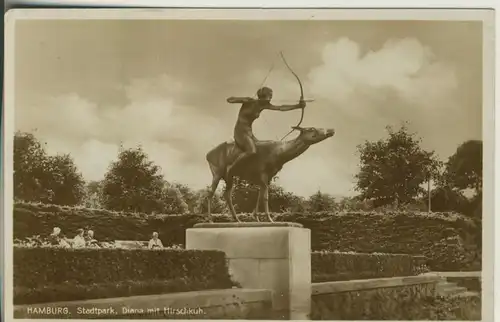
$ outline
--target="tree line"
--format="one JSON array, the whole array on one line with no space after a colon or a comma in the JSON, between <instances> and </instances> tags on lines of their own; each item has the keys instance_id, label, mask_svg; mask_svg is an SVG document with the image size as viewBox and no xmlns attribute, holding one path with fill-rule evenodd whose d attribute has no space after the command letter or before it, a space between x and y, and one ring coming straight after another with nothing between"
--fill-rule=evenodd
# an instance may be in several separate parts
<instances>
[{"instance_id":1,"label":"tree line","mask_svg":"<svg viewBox=\"0 0 500 322\"><path fill-rule=\"evenodd\" d=\"M414 133L410 133L404 125L397 129L387 128L387 137L373 142L367 141L357 147L359 155L359 172L354 176L358 196L339 198L319 191L305 199L287 191L273 181L270 186L269 199L270 210L274 212L305 212L367 210L386 208L426 210L430 201L433 211L455 211L476 217L481 216L482 180L482 141L470 140L461 144L447 162L441 162L433 151L426 151L421 146L421 139ZM121 147L116 160L112 162L102 180L86 182L69 154L48 155L45 146L32 133L16 132L14 140L14 195L16 200L21 201L73 206L83 206L117 211L167 214L206 213L205 195L209 188L195 190L179 182L170 182L162 173L160 166L151 161L141 146L127 149ZM258 188L242 180L236 180L233 198L237 212L252 212ZM225 212L226 208L221 193L216 193L213 203L213 212ZM432 180L434 188L429 192L425 187ZM472 196L465 197L464 190L472 191Z\"/></svg>"}]
</instances>

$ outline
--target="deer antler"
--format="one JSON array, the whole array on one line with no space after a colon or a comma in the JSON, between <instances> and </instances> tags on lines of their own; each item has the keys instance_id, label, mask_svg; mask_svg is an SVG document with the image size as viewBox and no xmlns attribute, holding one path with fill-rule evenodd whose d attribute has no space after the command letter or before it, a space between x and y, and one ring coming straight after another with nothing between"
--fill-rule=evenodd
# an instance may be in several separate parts
<instances>
[{"instance_id":1,"label":"deer antler","mask_svg":"<svg viewBox=\"0 0 500 322\"><path fill-rule=\"evenodd\" d=\"M281 50L280 55L283 61L286 66L295 77L297 80L299 84L301 93L300 100L300 101L304 101L303 87L299 77L298 76L289 65L286 60L282 51ZM283 140L295 130L295 128L299 128L303 120L304 114L304 108L302 108L301 111L301 117L297 125L294 126L291 131L286 134L281 140Z\"/></svg>"}]
</instances>

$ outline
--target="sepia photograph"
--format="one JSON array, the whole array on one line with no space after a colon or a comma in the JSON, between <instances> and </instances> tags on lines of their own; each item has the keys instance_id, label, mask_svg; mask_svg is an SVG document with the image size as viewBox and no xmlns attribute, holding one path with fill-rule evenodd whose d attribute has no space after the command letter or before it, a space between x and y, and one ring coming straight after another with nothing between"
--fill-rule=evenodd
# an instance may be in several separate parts
<instances>
[{"instance_id":1,"label":"sepia photograph","mask_svg":"<svg viewBox=\"0 0 500 322\"><path fill-rule=\"evenodd\" d=\"M493 315L493 128L494 10L285 9L108 9L104 10L18 9L6 15L4 164L5 192L6 316L16 319L108 319L341 320L490 320Z\"/></svg>"}]
</instances>

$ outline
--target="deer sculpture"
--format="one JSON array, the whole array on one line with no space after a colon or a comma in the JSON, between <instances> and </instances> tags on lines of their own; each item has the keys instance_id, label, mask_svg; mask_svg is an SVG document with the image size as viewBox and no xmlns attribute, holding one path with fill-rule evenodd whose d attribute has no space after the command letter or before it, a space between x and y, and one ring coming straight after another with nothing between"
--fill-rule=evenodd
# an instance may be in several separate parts
<instances>
[{"instance_id":1,"label":"deer sculpture","mask_svg":"<svg viewBox=\"0 0 500 322\"><path fill-rule=\"evenodd\" d=\"M212 222L211 211L211 201L220 181L224 179L226 186L223 196L227 204L234 221L240 222L233 205L232 198L233 183L236 176L251 183L258 185L259 190L253 215L256 221L259 221L258 215L260 203L264 202L264 210L268 220L274 222L269 212L268 199L268 195L269 185L272 179L282 168L286 163L296 158L305 152L311 146L333 136L336 132L332 129L319 129L312 127L305 127L295 126L291 129L300 131L300 134L294 139L286 141L259 141L256 143L257 149L257 153L243 160L234 167L229 176L226 173L226 168L236 157L241 151L234 141L227 141L220 144L208 152L206 156L213 177L211 186L207 195L208 221Z\"/></svg>"}]
</instances>

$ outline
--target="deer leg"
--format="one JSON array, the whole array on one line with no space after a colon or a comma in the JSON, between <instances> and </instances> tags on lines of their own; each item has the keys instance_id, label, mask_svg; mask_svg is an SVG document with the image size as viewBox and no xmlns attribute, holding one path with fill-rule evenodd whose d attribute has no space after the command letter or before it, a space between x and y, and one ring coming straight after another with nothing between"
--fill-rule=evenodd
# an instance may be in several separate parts
<instances>
[{"instance_id":1,"label":"deer leg","mask_svg":"<svg viewBox=\"0 0 500 322\"><path fill-rule=\"evenodd\" d=\"M269 180L266 174L262 174L261 177L260 191L262 195L261 196L263 200L264 206L264 210L269 222L274 222L269 212L269 206L268 202L269 196Z\"/></svg>"},{"instance_id":2,"label":"deer leg","mask_svg":"<svg viewBox=\"0 0 500 322\"><path fill-rule=\"evenodd\" d=\"M269 221L270 222L274 222L274 221L271 216L269 210L268 197L269 193L269 189L268 184L265 184L262 190L263 190L263 197L265 214L266 214Z\"/></svg>"},{"instance_id":3,"label":"deer leg","mask_svg":"<svg viewBox=\"0 0 500 322\"><path fill-rule=\"evenodd\" d=\"M253 216L256 221L259 222L260 222L258 215L260 203L262 191L262 189L259 189L257 196L256 204L255 208L253 212Z\"/></svg>"},{"instance_id":4,"label":"deer leg","mask_svg":"<svg viewBox=\"0 0 500 322\"><path fill-rule=\"evenodd\" d=\"M207 214L208 220L209 222L213 222L211 214L211 205L212 199L214 195L220 181L221 177L217 175L214 175L212 181L211 187L208 193L207 200Z\"/></svg>"},{"instance_id":5,"label":"deer leg","mask_svg":"<svg viewBox=\"0 0 500 322\"><path fill-rule=\"evenodd\" d=\"M234 221L239 222L241 222L240 221L236 214L232 200L233 181L232 177L231 177L226 180L226 188L224 192L224 197Z\"/></svg>"}]
</instances>

